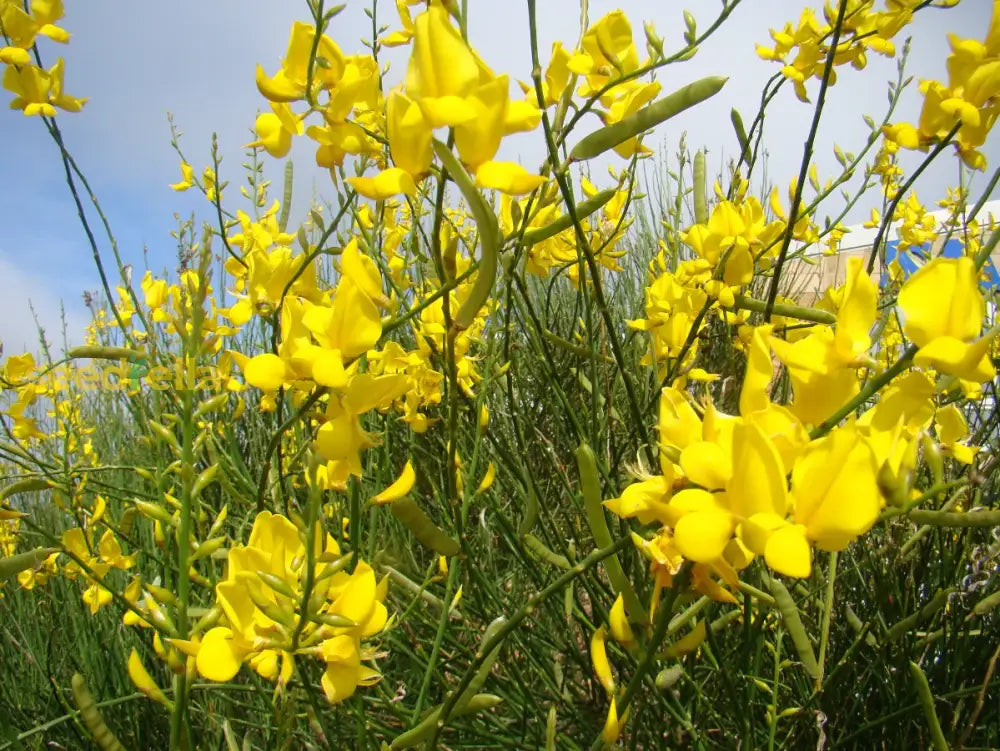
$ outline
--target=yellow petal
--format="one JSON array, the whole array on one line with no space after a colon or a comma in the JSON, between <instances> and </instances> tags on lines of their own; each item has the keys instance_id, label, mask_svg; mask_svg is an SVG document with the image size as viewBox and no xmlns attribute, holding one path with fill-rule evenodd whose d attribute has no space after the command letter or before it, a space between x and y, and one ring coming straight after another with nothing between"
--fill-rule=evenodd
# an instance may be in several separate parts
<instances>
[{"instance_id":1,"label":"yellow petal","mask_svg":"<svg viewBox=\"0 0 1000 751\"><path fill-rule=\"evenodd\" d=\"M399 195L415 196L417 191L414 180L410 173L398 167L391 167L372 177L350 177L346 180L361 195L372 200L384 200Z\"/></svg>"},{"instance_id":2,"label":"yellow petal","mask_svg":"<svg viewBox=\"0 0 1000 751\"><path fill-rule=\"evenodd\" d=\"M486 472L484 476L476 490L476 495L484 492L491 487L495 479L496 469L494 462L490 461L488 464Z\"/></svg>"},{"instance_id":3,"label":"yellow petal","mask_svg":"<svg viewBox=\"0 0 1000 751\"><path fill-rule=\"evenodd\" d=\"M665 656L672 658L681 657L694 651L705 640L707 633L706 625L704 620L700 620L690 632L665 650Z\"/></svg>"},{"instance_id":4,"label":"yellow petal","mask_svg":"<svg viewBox=\"0 0 1000 751\"><path fill-rule=\"evenodd\" d=\"M410 461L407 461L399 477L390 485L372 499L372 503L380 505L391 503L403 497L409 493L414 486L416 474Z\"/></svg>"},{"instance_id":5,"label":"yellow petal","mask_svg":"<svg viewBox=\"0 0 1000 751\"><path fill-rule=\"evenodd\" d=\"M169 702L163 692L148 673L141 660L136 650L133 648L128 659L127 666L127 672L134 685L144 694L156 702L169 706Z\"/></svg>"},{"instance_id":6,"label":"yellow petal","mask_svg":"<svg viewBox=\"0 0 1000 751\"><path fill-rule=\"evenodd\" d=\"M265 353L252 358L245 364L244 373L248 383L264 391L275 391L284 384L288 376L288 369L284 360L272 353Z\"/></svg>"},{"instance_id":7,"label":"yellow petal","mask_svg":"<svg viewBox=\"0 0 1000 751\"><path fill-rule=\"evenodd\" d=\"M739 424L734 427L732 452L734 458L732 475L727 486L727 492L733 513L742 518L749 518L757 513L767 512L784 518L787 508L787 483L781 458L774 445L756 424Z\"/></svg>"},{"instance_id":8,"label":"yellow petal","mask_svg":"<svg viewBox=\"0 0 1000 751\"><path fill-rule=\"evenodd\" d=\"M232 679L239 671L244 654L234 646L233 634L230 629L223 627L216 627L209 630L202 639L196 660L196 664L199 674L208 680L219 682L226 682Z\"/></svg>"},{"instance_id":9,"label":"yellow petal","mask_svg":"<svg viewBox=\"0 0 1000 751\"><path fill-rule=\"evenodd\" d=\"M546 179L542 176L531 174L517 163L488 161L480 165L476 172L476 185L481 188L500 190L508 195L519 196L529 193L544 184Z\"/></svg>"},{"instance_id":10,"label":"yellow petal","mask_svg":"<svg viewBox=\"0 0 1000 751\"><path fill-rule=\"evenodd\" d=\"M978 336L985 311L985 304L978 286L978 276L973 259L966 257L956 258L937 258L929 262L905 282L898 296L898 303L904 314L903 331L917 346L923 347L936 337L947 336L967 342Z\"/></svg>"},{"instance_id":11,"label":"yellow petal","mask_svg":"<svg viewBox=\"0 0 1000 751\"><path fill-rule=\"evenodd\" d=\"M615 684L606 650L606 639L604 627L600 626L593 634L590 643L590 653L592 662L599 681L609 695L613 693Z\"/></svg>"},{"instance_id":12,"label":"yellow petal","mask_svg":"<svg viewBox=\"0 0 1000 751\"><path fill-rule=\"evenodd\" d=\"M705 441L699 441L689 444L682 452L680 458L680 465L686 476L693 482L709 490L721 489L725 486L731 475L732 469L729 455L723 447L716 443Z\"/></svg>"},{"instance_id":13,"label":"yellow petal","mask_svg":"<svg viewBox=\"0 0 1000 751\"><path fill-rule=\"evenodd\" d=\"M687 514L679 520L674 530L674 542L677 548L684 557L696 563L713 561L721 556L731 537L733 524L731 515L719 508Z\"/></svg>"},{"instance_id":14,"label":"yellow petal","mask_svg":"<svg viewBox=\"0 0 1000 751\"><path fill-rule=\"evenodd\" d=\"M621 731L621 724L619 720L614 697L612 697L608 713L605 724L602 730L601 738L603 742L609 745L616 743Z\"/></svg>"},{"instance_id":15,"label":"yellow petal","mask_svg":"<svg viewBox=\"0 0 1000 751\"><path fill-rule=\"evenodd\" d=\"M811 551L805 536L805 529L799 525L786 525L774 531L768 538L765 550L765 560L768 566L780 574L791 577L806 578L811 574Z\"/></svg>"},{"instance_id":16,"label":"yellow petal","mask_svg":"<svg viewBox=\"0 0 1000 751\"><path fill-rule=\"evenodd\" d=\"M609 614L609 622L611 633L614 639L624 646L629 647L636 643L634 634L626 616L623 597L619 594Z\"/></svg>"}]
</instances>

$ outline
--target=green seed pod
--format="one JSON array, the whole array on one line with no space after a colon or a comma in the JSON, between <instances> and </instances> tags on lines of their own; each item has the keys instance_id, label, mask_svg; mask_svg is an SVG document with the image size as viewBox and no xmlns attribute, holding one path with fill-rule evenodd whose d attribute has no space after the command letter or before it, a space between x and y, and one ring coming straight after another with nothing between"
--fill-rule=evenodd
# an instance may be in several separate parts
<instances>
[{"instance_id":1,"label":"green seed pod","mask_svg":"<svg viewBox=\"0 0 1000 751\"><path fill-rule=\"evenodd\" d=\"M38 548L31 551L11 556L4 557L0 557L0 582L16 575L23 571L33 568L54 552L58 552L56 548Z\"/></svg>"},{"instance_id":2,"label":"green seed pod","mask_svg":"<svg viewBox=\"0 0 1000 751\"><path fill-rule=\"evenodd\" d=\"M297 595L285 580L272 573L264 571L257 571L256 573L263 583L280 595L296 600L299 599Z\"/></svg>"},{"instance_id":3,"label":"green seed pod","mask_svg":"<svg viewBox=\"0 0 1000 751\"><path fill-rule=\"evenodd\" d=\"M192 487L191 496L193 499L197 499L203 491L214 479L220 466L216 463L211 465L199 474Z\"/></svg>"},{"instance_id":4,"label":"green seed pod","mask_svg":"<svg viewBox=\"0 0 1000 751\"><path fill-rule=\"evenodd\" d=\"M953 512L917 509L909 513L910 520L917 524L941 527L958 527L963 528L978 527L993 527L1000 526L1000 511Z\"/></svg>"},{"instance_id":5,"label":"green seed pod","mask_svg":"<svg viewBox=\"0 0 1000 751\"><path fill-rule=\"evenodd\" d=\"M532 530L537 522L539 511L539 505L537 496L530 478L525 477L526 499L525 511L517 530L519 536L523 538Z\"/></svg>"},{"instance_id":6,"label":"green seed pod","mask_svg":"<svg viewBox=\"0 0 1000 751\"><path fill-rule=\"evenodd\" d=\"M146 422L151 430L155 433L158 438L164 442L178 455L181 453L179 442L174 432L167 427L157 422L151 420Z\"/></svg>"},{"instance_id":7,"label":"green seed pod","mask_svg":"<svg viewBox=\"0 0 1000 751\"><path fill-rule=\"evenodd\" d=\"M228 403L229 393L222 393L204 401L200 404L194 413L194 418L199 419L206 414L220 409Z\"/></svg>"},{"instance_id":8,"label":"green seed pod","mask_svg":"<svg viewBox=\"0 0 1000 751\"><path fill-rule=\"evenodd\" d=\"M549 708L546 725L546 736L545 751L555 751L555 742L557 726L557 717L556 708L554 705Z\"/></svg>"},{"instance_id":9,"label":"green seed pod","mask_svg":"<svg viewBox=\"0 0 1000 751\"><path fill-rule=\"evenodd\" d=\"M282 204L278 220L278 226L281 232L285 232L287 227L291 207L293 186L293 163L290 158L285 164L284 173ZM317 62L319 58L317 55Z\"/></svg>"},{"instance_id":10,"label":"green seed pod","mask_svg":"<svg viewBox=\"0 0 1000 751\"><path fill-rule=\"evenodd\" d=\"M417 725L394 739L388 748L392 751L414 747L430 739L438 724L443 705L438 705L428 712ZM491 708L503 701L500 697L490 694L477 694L471 698L461 710L454 711L452 716L457 717Z\"/></svg>"},{"instance_id":11,"label":"green seed pod","mask_svg":"<svg viewBox=\"0 0 1000 751\"><path fill-rule=\"evenodd\" d=\"M71 359L96 359L138 361L145 360L149 357L146 353L122 347L88 345L72 348L67 353L67 357Z\"/></svg>"},{"instance_id":12,"label":"green seed pod","mask_svg":"<svg viewBox=\"0 0 1000 751\"><path fill-rule=\"evenodd\" d=\"M53 486L49 481L43 478L29 478L16 481L0 490L0 503L11 496L19 493L28 492L34 492L51 489Z\"/></svg>"},{"instance_id":13,"label":"green seed pod","mask_svg":"<svg viewBox=\"0 0 1000 751\"><path fill-rule=\"evenodd\" d=\"M540 540L532 534L526 534L523 538L525 545L531 553L545 562L558 568L567 570L571 568L571 564L565 556L556 553L549 548Z\"/></svg>"},{"instance_id":14,"label":"green seed pod","mask_svg":"<svg viewBox=\"0 0 1000 751\"><path fill-rule=\"evenodd\" d=\"M997 591L981 600L973 607L973 613L976 615L983 615L997 607L1000 606L1000 591Z\"/></svg>"},{"instance_id":15,"label":"green seed pod","mask_svg":"<svg viewBox=\"0 0 1000 751\"><path fill-rule=\"evenodd\" d=\"M597 469L596 456L588 444L582 442L575 452L581 479L581 487L588 525L598 548L604 548L614 544L607 524L601 494L601 487ZM631 623L645 626L648 622L646 611L626 576L616 555L612 555L605 559L604 566L613 588L623 596L628 617Z\"/></svg>"},{"instance_id":16,"label":"green seed pod","mask_svg":"<svg viewBox=\"0 0 1000 751\"><path fill-rule=\"evenodd\" d=\"M849 605L845 605L845 613L846 619L849 625L857 634L861 634L864 628L864 625L853 609ZM869 647L877 647L877 641L873 634L869 631L865 637L865 642Z\"/></svg>"},{"instance_id":17,"label":"green seed pod","mask_svg":"<svg viewBox=\"0 0 1000 751\"><path fill-rule=\"evenodd\" d=\"M662 670L657 676L654 683L659 691L666 692L676 684L684 674L683 666L677 665Z\"/></svg>"},{"instance_id":18,"label":"green seed pod","mask_svg":"<svg viewBox=\"0 0 1000 751\"><path fill-rule=\"evenodd\" d=\"M192 628L191 632L195 634L200 634L205 632L218 623L224 613L219 605L215 605L204 613Z\"/></svg>"},{"instance_id":19,"label":"green seed pod","mask_svg":"<svg viewBox=\"0 0 1000 751\"><path fill-rule=\"evenodd\" d=\"M476 654L476 659L482 659L480 666L472 680L457 700L455 704L455 712L460 711L466 707L478 693L489 676L498 657L502 646L502 642L497 643L488 654L483 652L486 646L502 628L507 620L502 616L493 620L486 628L481 639L479 648Z\"/></svg>"},{"instance_id":20,"label":"green seed pod","mask_svg":"<svg viewBox=\"0 0 1000 751\"><path fill-rule=\"evenodd\" d=\"M922 433L920 440L920 444L922 451L923 458L931 473L934 485L940 485L943 481L943 458L939 445L926 433Z\"/></svg>"},{"instance_id":21,"label":"green seed pod","mask_svg":"<svg viewBox=\"0 0 1000 751\"><path fill-rule=\"evenodd\" d=\"M695 222L698 224L707 224L709 217L706 189L706 160L704 150L698 150L694 156L693 171L694 210Z\"/></svg>"},{"instance_id":22,"label":"green seed pod","mask_svg":"<svg viewBox=\"0 0 1000 751\"><path fill-rule=\"evenodd\" d=\"M932 745L935 751L948 751L949 746L945 738L935 709L933 696L926 676L918 664L910 661L909 668L925 718L928 724Z\"/></svg>"},{"instance_id":23,"label":"green seed pod","mask_svg":"<svg viewBox=\"0 0 1000 751\"><path fill-rule=\"evenodd\" d=\"M125 751L125 747L120 742L106 724L96 706L94 698L87 688L84 677L76 672L71 679L71 685L75 703L84 725L92 737L97 746L104 751Z\"/></svg>"},{"instance_id":24,"label":"green seed pod","mask_svg":"<svg viewBox=\"0 0 1000 751\"><path fill-rule=\"evenodd\" d=\"M352 628L357 627L357 623L344 616L328 613L314 613L309 616L308 620L336 628Z\"/></svg>"},{"instance_id":25,"label":"green seed pod","mask_svg":"<svg viewBox=\"0 0 1000 751\"><path fill-rule=\"evenodd\" d=\"M737 109L733 108L731 111L731 120L737 137L741 152L742 157L745 162L749 162L752 153L748 136L742 117Z\"/></svg>"},{"instance_id":26,"label":"green seed pod","mask_svg":"<svg viewBox=\"0 0 1000 751\"><path fill-rule=\"evenodd\" d=\"M521 238L524 245L530 246L548 239L568 229L573 226L573 216L569 214L563 214L548 225L526 231ZM575 215L581 222L607 204L618 192L614 189L607 189L577 204L575 208Z\"/></svg>"},{"instance_id":27,"label":"green seed pod","mask_svg":"<svg viewBox=\"0 0 1000 751\"><path fill-rule=\"evenodd\" d=\"M775 601L776 606L782 617L782 621L791 638L802 665L806 671L813 679L818 680L822 677L822 672L817 662L798 610L790 594L784 584L774 577L770 577L770 589Z\"/></svg>"},{"instance_id":28,"label":"green seed pod","mask_svg":"<svg viewBox=\"0 0 1000 751\"><path fill-rule=\"evenodd\" d=\"M696 81L649 105L620 121L604 127L584 137L573 149L570 154L570 161L579 161L591 159L677 115L681 112L709 98L718 92L726 83L727 77L713 76Z\"/></svg>"},{"instance_id":29,"label":"green seed pod","mask_svg":"<svg viewBox=\"0 0 1000 751\"><path fill-rule=\"evenodd\" d=\"M158 504L150 502L135 500L134 505L137 510L149 519L173 526L174 520L171 514L163 507Z\"/></svg>"},{"instance_id":30,"label":"green seed pod","mask_svg":"<svg viewBox=\"0 0 1000 751\"><path fill-rule=\"evenodd\" d=\"M450 177L455 181L469 206L478 229L481 254L477 275L471 291L454 318L454 324L458 330L464 330L472 324L481 307L487 302L496 278L500 243L500 231L496 217L468 174L446 145L435 139L432 146L448 172Z\"/></svg>"},{"instance_id":31,"label":"green seed pod","mask_svg":"<svg viewBox=\"0 0 1000 751\"><path fill-rule=\"evenodd\" d=\"M219 550L225 545L227 539L224 535L207 539L199 544L191 556L190 560L192 563L198 560L211 557L215 552Z\"/></svg>"},{"instance_id":32,"label":"green seed pod","mask_svg":"<svg viewBox=\"0 0 1000 751\"><path fill-rule=\"evenodd\" d=\"M406 526L421 544L440 555L447 556L457 555L460 551L459 543L435 525L420 507L415 502L408 498L403 498L389 505L394 516Z\"/></svg>"},{"instance_id":33,"label":"green seed pod","mask_svg":"<svg viewBox=\"0 0 1000 751\"><path fill-rule=\"evenodd\" d=\"M939 589L934 596L924 607L899 621L890 627L885 634L884 642L890 642L900 638L906 634L921 622L931 617L946 604L951 591L950 589Z\"/></svg>"}]
</instances>

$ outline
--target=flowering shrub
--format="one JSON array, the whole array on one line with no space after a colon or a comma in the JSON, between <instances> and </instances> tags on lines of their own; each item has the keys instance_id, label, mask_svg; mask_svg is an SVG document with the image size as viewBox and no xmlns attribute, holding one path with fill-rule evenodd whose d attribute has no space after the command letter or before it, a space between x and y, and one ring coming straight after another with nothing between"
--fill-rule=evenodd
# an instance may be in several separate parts
<instances>
[{"instance_id":1,"label":"flowering shrub","mask_svg":"<svg viewBox=\"0 0 1000 751\"><path fill-rule=\"evenodd\" d=\"M178 274L131 279L115 249L122 284L113 291L95 240L105 299L94 299L85 343L56 358L48 351L8 355L2 366L5 486L0 493L0 582L4 608L49 596L80 615L81 631L114 623L113 661L102 686L149 699L158 713L133 729L88 690L98 657L82 659L56 689L100 748L123 748L119 737L164 748L435 747L725 746L738 734L751 747L903 743L914 747L998 743L995 683L996 530L996 289L985 272L1000 236L984 201L971 202L967 175L988 169L982 149L1000 110L1000 0L984 13L985 41L949 38L948 82L923 81L917 125L898 119L903 63L886 112L856 154L832 147L843 172L821 182L813 157L828 88L856 84L870 52L891 57L916 15L957 2L843 0L786 25L758 55L782 65L749 129L733 109L736 155L709 189L705 151L682 148L665 192L641 195L653 128L726 91L726 77L712 75L668 92L656 73L690 58L739 3L729 0L706 32L685 12L684 46L672 52L647 22L644 49L622 10L584 21L578 43L555 42L547 60L538 48L536 2L527 0L533 72L527 82L493 70L468 39L469 2L397 0L399 28L377 27L360 52L335 42L339 9L310 0L279 65L258 65L255 80L262 98L241 209L217 160L200 170L180 152L180 180L168 187L205 195L207 223L181 222ZM63 93L63 62L42 68L38 37L65 44L62 2L0 3L3 79L14 107L49 124L87 102ZM786 80L814 113L798 177L783 194L761 176L765 109ZM290 162L281 199L273 199L257 159L285 160L296 138L310 139L336 197L293 226ZM948 159L951 146L963 180L941 200L945 222L927 212L911 186L928 162ZM843 216L864 196L877 234L864 258L846 253ZM795 270L844 255L843 273L808 300L794 288ZM538 140L547 156L536 166L503 159L505 138L518 132ZM931 683L978 700L941 715ZM395 79L378 55L387 47L405 47L406 73ZM921 708L893 731L885 727L907 691ZM857 173L865 177L841 213L820 217ZM16 743L62 723L14 725ZM899 150L924 151L924 163L907 175ZM947 256L936 239L946 232L962 249ZM858 703L893 707L876 721ZM609 181L587 167L610 161Z\"/></svg>"}]
</instances>

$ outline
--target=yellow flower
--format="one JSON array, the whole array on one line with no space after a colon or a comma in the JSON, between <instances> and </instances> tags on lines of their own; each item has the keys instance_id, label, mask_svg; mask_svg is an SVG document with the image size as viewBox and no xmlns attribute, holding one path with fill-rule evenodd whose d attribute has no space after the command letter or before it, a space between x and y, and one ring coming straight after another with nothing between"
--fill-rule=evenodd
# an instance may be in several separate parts
<instances>
[{"instance_id":1,"label":"yellow flower","mask_svg":"<svg viewBox=\"0 0 1000 751\"><path fill-rule=\"evenodd\" d=\"M63 93L64 60L58 57L56 64L47 71L32 64L20 66L9 65L5 70L2 81L3 87L17 95L10 103L11 108L23 110L25 115L43 115L51 117L56 116L56 107L72 112L79 112L88 98L76 98Z\"/></svg>"},{"instance_id":2,"label":"yellow flower","mask_svg":"<svg viewBox=\"0 0 1000 751\"><path fill-rule=\"evenodd\" d=\"M273 157L280 158L286 156L291 149L292 135L301 135L303 131L302 122L291 110L287 104L271 102L272 112L259 114L255 122L255 131L258 139L246 145L247 148L260 147Z\"/></svg>"},{"instance_id":3,"label":"yellow flower","mask_svg":"<svg viewBox=\"0 0 1000 751\"><path fill-rule=\"evenodd\" d=\"M173 183L170 187L178 192L186 190L194 184L194 171L187 162L181 162L181 181L178 183Z\"/></svg>"},{"instance_id":4,"label":"yellow flower","mask_svg":"<svg viewBox=\"0 0 1000 751\"><path fill-rule=\"evenodd\" d=\"M378 583L370 566L360 561L352 574L344 571L337 542L317 528L314 540L303 542L306 536L284 516L263 512L256 517L247 545L233 547L229 553L229 565L225 580L216 586L216 596L229 625L210 628L200 639L173 644L196 657L197 671L206 679L221 682L231 680L245 662L266 679L287 683L293 675L295 655L316 656L326 663L322 685L329 701L338 703L352 695L358 685L368 685L378 679L378 672L361 664L373 654L361 644L386 626L385 586ZM313 555L321 560L314 572L306 572L306 544L313 545ZM299 612L306 580L312 581L313 590L305 613Z\"/></svg>"},{"instance_id":5,"label":"yellow flower","mask_svg":"<svg viewBox=\"0 0 1000 751\"><path fill-rule=\"evenodd\" d=\"M433 3L414 20L413 47L407 71L405 85L406 93L417 102L431 127L455 126L474 120L479 110L467 99L480 82L481 66L476 56L452 24L447 11L439 4Z\"/></svg>"},{"instance_id":6,"label":"yellow flower","mask_svg":"<svg viewBox=\"0 0 1000 751\"><path fill-rule=\"evenodd\" d=\"M976 342L972 342L980 333L985 312L985 303L978 285L978 275L972 258L935 258L909 278L899 293L898 302L903 314L903 331L919 349L914 360L917 365L928 365L944 373L980 383L992 379L996 373L989 356L989 344L998 333L995 329Z\"/></svg>"},{"instance_id":7,"label":"yellow flower","mask_svg":"<svg viewBox=\"0 0 1000 751\"><path fill-rule=\"evenodd\" d=\"M301 22L294 22L285 57L278 72L269 78L261 66L257 66L256 81L258 89L263 96L273 102L291 102L305 98L307 93L308 66L316 34L315 26ZM338 46L324 34L318 41L316 55L323 58L325 65L313 65L313 85L328 88L332 87L341 78L344 68L344 58Z\"/></svg>"}]
</instances>

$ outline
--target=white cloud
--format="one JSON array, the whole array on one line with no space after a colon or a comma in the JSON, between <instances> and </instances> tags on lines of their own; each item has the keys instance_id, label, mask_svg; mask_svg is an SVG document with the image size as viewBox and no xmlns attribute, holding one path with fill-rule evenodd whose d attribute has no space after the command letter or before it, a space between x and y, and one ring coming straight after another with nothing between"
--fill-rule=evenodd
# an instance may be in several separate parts
<instances>
[{"instance_id":1,"label":"white cloud","mask_svg":"<svg viewBox=\"0 0 1000 751\"><path fill-rule=\"evenodd\" d=\"M53 355L61 354L63 347L63 323L65 314L66 334L69 345L79 344L83 339L84 328L89 319L79 299L64 302L54 290L52 281L39 274L24 270L4 253L0 252L0 298L2 309L0 316L0 337L5 357L27 351L40 352L38 326L44 330L46 339L53 347Z\"/></svg>"}]
</instances>

